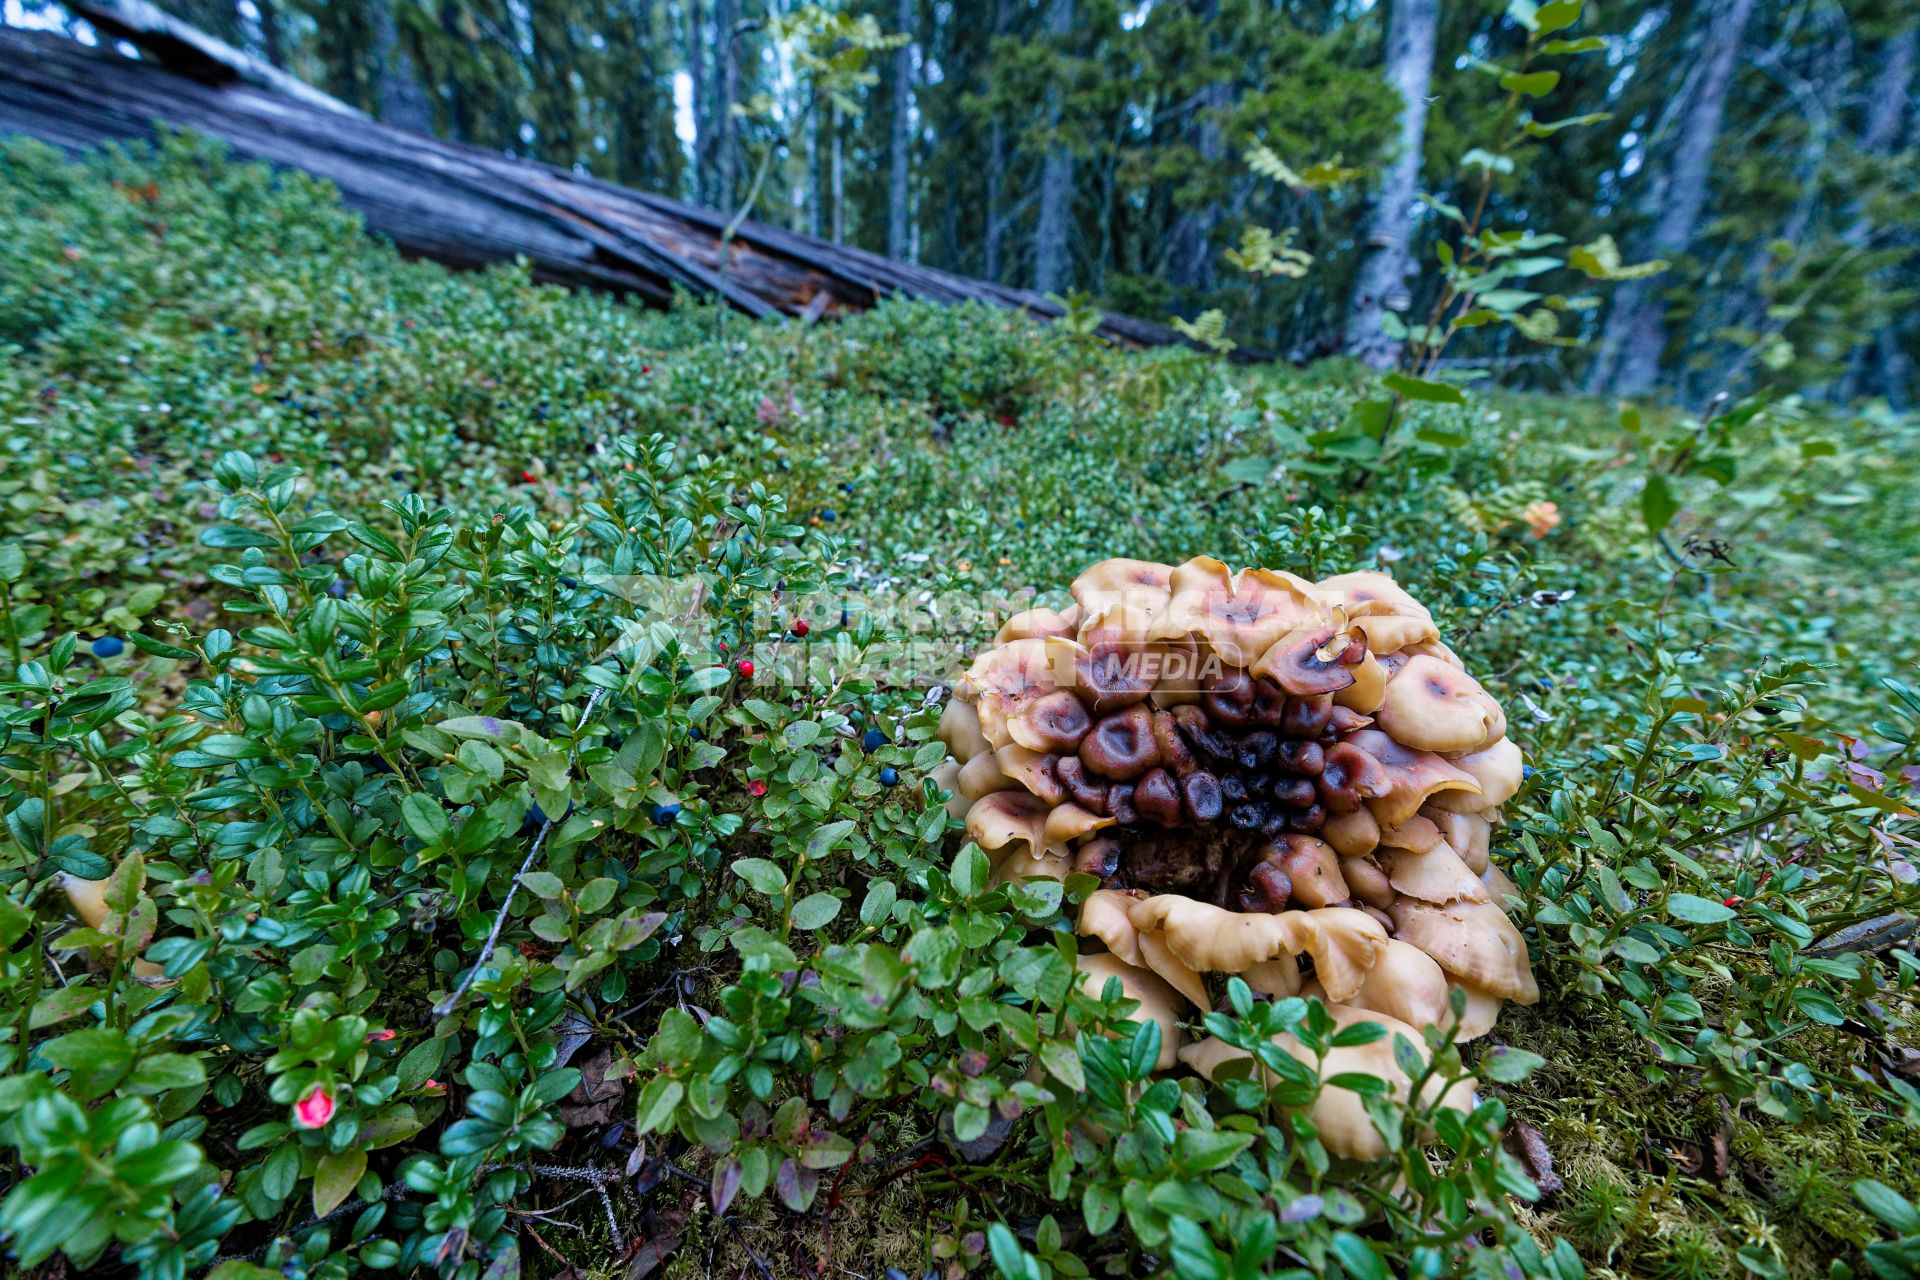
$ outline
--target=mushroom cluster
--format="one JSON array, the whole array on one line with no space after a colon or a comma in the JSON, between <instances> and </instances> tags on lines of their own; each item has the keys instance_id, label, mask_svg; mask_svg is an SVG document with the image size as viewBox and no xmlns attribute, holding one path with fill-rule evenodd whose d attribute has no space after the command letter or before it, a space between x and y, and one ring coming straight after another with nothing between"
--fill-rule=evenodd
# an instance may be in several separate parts
<instances>
[{"instance_id":1,"label":"mushroom cluster","mask_svg":"<svg viewBox=\"0 0 1920 1280\"><path fill-rule=\"evenodd\" d=\"M1451 988L1464 992L1458 1040L1489 1032L1504 1000L1537 1000L1526 944L1501 905L1512 884L1489 860L1490 832L1524 772L1502 710L1441 640L1430 613L1385 574L1356 571L1320 581L1198 557L1176 567L1120 558L1095 565L1072 582L1073 606L1016 614L958 681L939 728L951 757L936 775L971 837L995 859L996 881L1087 872L1102 886L1079 907L1083 984L1096 994L1110 976L1162 1027L1162 1069L1181 1061L1206 1076L1238 1051L1212 1039L1180 1046L1179 1008L1217 1008L1205 974L1237 975L1266 996L1318 995L1339 1021L1365 1018L1422 1044L1419 1028L1451 1023ZM1356 1094L1328 1087L1314 1114L1330 1150L1353 1157L1375 1155L1379 1141ZM1324 1072L1363 1070L1408 1088L1386 1040L1349 1050Z\"/></svg>"}]
</instances>

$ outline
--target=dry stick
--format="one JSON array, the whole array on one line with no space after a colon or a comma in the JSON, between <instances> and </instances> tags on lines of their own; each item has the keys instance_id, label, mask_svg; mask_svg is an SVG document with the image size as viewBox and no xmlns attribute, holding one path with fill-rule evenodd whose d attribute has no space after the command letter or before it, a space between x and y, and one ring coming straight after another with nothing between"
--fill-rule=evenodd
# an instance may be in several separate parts
<instances>
[{"instance_id":1,"label":"dry stick","mask_svg":"<svg viewBox=\"0 0 1920 1280\"><path fill-rule=\"evenodd\" d=\"M546 815L528 854L510 883L509 891L499 909L476 961L452 993L444 1000L434 1006L432 1011L435 1018L445 1017L471 987L497 942L515 896L525 875L529 873L553 825L553 818ZM575 732L576 743L569 753L569 768L577 757L577 736L586 726L605 691L597 685L591 693Z\"/></svg>"}]
</instances>

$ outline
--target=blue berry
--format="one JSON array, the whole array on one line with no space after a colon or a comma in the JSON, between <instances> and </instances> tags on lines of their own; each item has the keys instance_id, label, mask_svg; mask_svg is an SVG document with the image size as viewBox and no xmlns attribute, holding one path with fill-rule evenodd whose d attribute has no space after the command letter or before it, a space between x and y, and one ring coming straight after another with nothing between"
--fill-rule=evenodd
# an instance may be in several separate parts
<instances>
[{"instance_id":1,"label":"blue berry","mask_svg":"<svg viewBox=\"0 0 1920 1280\"><path fill-rule=\"evenodd\" d=\"M687 733L692 741L699 741L703 740L704 736L703 732L696 726L690 726Z\"/></svg>"},{"instance_id":2,"label":"blue berry","mask_svg":"<svg viewBox=\"0 0 1920 1280\"><path fill-rule=\"evenodd\" d=\"M1531 778L1537 772L1532 766L1523 764L1522 771L1523 780Z\"/></svg>"},{"instance_id":3,"label":"blue berry","mask_svg":"<svg viewBox=\"0 0 1920 1280\"><path fill-rule=\"evenodd\" d=\"M842 482L841 487L842 491L849 494L854 493L854 486L852 482Z\"/></svg>"},{"instance_id":4,"label":"blue berry","mask_svg":"<svg viewBox=\"0 0 1920 1280\"><path fill-rule=\"evenodd\" d=\"M829 522L833 522L837 520L837 512L831 508L827 508L820 513L823 521Z\"/></svg>"},{"instance_id":5,"label":"blue berry","mask_svg":"<svg viewBox=\"0 0 1920 1280\"><path fill-rule=\"evenodd\" d=\"M872 752L887 744L888 738L884 731L878 728L868 728L862 736L862 746L865 751Z\"/></svg>"},{"instance_id":6,"label":"blue berry","mask_svg":"<svg viewBox=\"0 0 1920 1280\"><path fill-rule=\"evenodd\" d=\"M104 636L92 641L91 650L95 657L103 659L116 657L123 653L125 648L124 642L120 638L113 636Z\"/></svg>"},{"instance_id":7,"label":"blue berry","mask_svg":"<svg viewBox=\"0 0 1920 1280\"><path fill-rule=\"evenodd\" d=\"M890 766L882 769L878 776L882 785L889 787L895 786L899 781L899 774L896 768Z\"/></svg>"},{"instance_id":8,"label":"blue berry","mask_svg":"<svg viewBox=\"0 0 1920 1280\"><path fill-rule=\"evenodd\" d=\"M651 819L656 826L664 827L673 825L681 811L681 805L677 803L654 804L651 811Z\"/></svg>"}]
</instances>

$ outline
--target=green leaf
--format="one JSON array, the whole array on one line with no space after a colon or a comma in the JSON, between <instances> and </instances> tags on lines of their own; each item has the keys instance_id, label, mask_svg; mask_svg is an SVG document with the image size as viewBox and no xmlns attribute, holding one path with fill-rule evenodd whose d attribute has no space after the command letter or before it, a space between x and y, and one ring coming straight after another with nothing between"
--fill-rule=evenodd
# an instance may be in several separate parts
<instances>
[{"instance_id":1,"label":"green leaf","mask_svg":"<svg viewBox=\"0 0 1920 1280\"><path fill-rule=\"evenodd\" d=\"M440 803L431 796L416 792L407 794L400 802L401 816L409 831L425 844L443 843L451 828L450 823Z\"/></svg>"},{"instance_id":2,"label":"green leaf","mask_svg":"<svg viewBox=\"0 0 1920 1280\"><path fill-rule=\"evenodd\" d=\"M1667 477L1660 473L1650 473L1641 496L1641 509L1644 521L1650 533L1658 533L1665 529L1677 513L1679 506L1673 494Z\"/></svg>"},{"instance_id":3,"label":"green leaf","mask_svg":"<svg viewBox=\"0 0 1920 1280\"><path fill-rule=\"evenodd\" d=\"M1449 384L1415 378L1397 373L1390 373L1382 381L1386 387L1410 400L1436 403L1465 404L1465 397L1460 389Z\"/></svg>"},{"instance_id":4,"label":"green leaf","mask_svg":"<svg viewBox=\"0 0 1920 1280\"><path fill-rule=\"evenodd\" d=\"M1898 1235L1907 1236L1920 1235L1920 1211L1907 1199L1888 1185L1872 1179L1862 1179L1851 1184L1855 1196L1868 1211Z\"/></svg>"},{"instance_id":5,"label":"green leaf","mask_svg":"<svg viewBox=\"0 0 1920 1280\"><path fill-rule=\"evenodd\" d=\"M814 860L822 857L836 847L854 830L856 823L851 819L842 819L822 826L816 830L808 843L806 852L809 860Z\"/></svg>"},{"instance_id":6,"label":"green leaf","mask_svg":"<svg viewBox=\"0 0 1920 1280\"><path fill-rule=\"evenodd\" d=\"M990 864L984 852L975 844L970 841L964 845L954 861L951 877L954 889L964 897L971 898L977 896L985 889L991 870Z\"/></svg>"},{"instance_id":7,"label":"green leaf","mask_svg":"<svg viewBox=\"0 0 1920 1280\"><path fill-rule=\"evenodd\" d=\"M1737 912L1722 903L1688 893L1676 893L1669 897L1666 904L1667 913L1674 918L1695 924L1710 925L1723 923L1736 917Z\"/></svg>"},{"instance_id":8,"label":"green leaf","mask_svg":"<svg viewBox=\"0 0 1920 1280\"><path fill-rule=\"evenodd\" d=\"M1582 0L1550 0L1540 5L1535 16L1534 32L1539 35L1547 35L1565 29L1578 20L1582 9Z\"/></svg>"},{"instance_id":9,"label":"green leaf","mask_svg":"<svg viewBox=\"0 0 1920 1280\"><path fill-rule=\"evenodd\" d=\"M1558 71L1546 70L1526 73L1509 73L1501 77L1500 84L1503 89L1528 97L1537 98L1549 93L1557 86L1561 77Z\"/></svg>"},{"instance_id":10,"label":"green leaf","mask_svg":"<svg viewBox=\"0 0 1920 1280\"><path fill-rule=\"evenodd\" d=\"M787 886L787 879L784 871L770 860L755 857L736 860L731 867L732 871L756 891L768 897L777 897L784 893Z\"/></svg>"},{"instance_id":11,"label":"green leaf","mask_svg":"<svg viewBox=\"0 0 1920 1280\"><path fill-rule=\"evenodd\" d=\"M367 1166L367 1151L364 1147L355 1146L343 1151L329 1153L321 1158L314 1174L312 1190L313 1212L318 1216L325 1216L343 1203L350 1196L364 1174Z\"/></svg>"},{"instance_id":12,"label":"green leaf","mask_svg":"<svg viewBox=\"0 0 1920 1280\"><path fill-rule=\"evenodd\" d=\"M1354 1280L1391 1280L1390 1274L1378 1255L1364 1239L1345 1230L1334 1233L1330 1243L1331 1250Z\"/></svg>"},{"instance_id":13,"label":"green leaf","mask_svg":"<svg viewBox=\"0 0 1920 1280\"><path fill-rule=\"evenodd\" d=\"M1499 1047L1485 1054L1481 1060L1478 1070L1480 1075L1501 1083L1514 1083L1524 1079L1546 1062L1540 1055L1512 1047Z\"/></svg>"},{"instance_id":14,"label":"green leaf","mask_svg":"<svg viewBox=\"0 0 1920 1280\"><path fill-rule=\"evenodd\" d=\"M438 723L433 727L456 737L489 739L509 743L519 742L525 731L524 726L515 721L489 716L465 716L451 718Z\"/></svg>"},{"instance_id":15,"label":"green leaf","mask_svg":"<svg viewBox=\"0 0 1920 1280\"><path fill-rule=\"evenodd\" d=\"M709 666L690 671L679 683L679 692L686 694L697 694L711 690L727 683L732 678L729 668L722 666Z\"/></svg>"},{"instance_id":16,"label":"green leaf","mask_svg":"<svg viewBox=\"0 0 1920 1280\"><path fill-rule=\"evenodd\" d=\"M1038 1055L1041 1063L1050 1074L1075 1093L1084 1092L1086 1086L1082 1062L1076 1047L1070 1041L1048 1040L1041 1044Z\"/></svg>"},{"instance_id":17,"label":"green leaf","mask_svg":"<svg viewBox=\"0 0 1920 1280\"><path fill-rule=\"evenodd\" d=\"M807 930L817 930L835 918L841 909L841 900L830 893L818 892L805 897L794 905L791 921L795 927Z\"/></svg>"}]
</instances>

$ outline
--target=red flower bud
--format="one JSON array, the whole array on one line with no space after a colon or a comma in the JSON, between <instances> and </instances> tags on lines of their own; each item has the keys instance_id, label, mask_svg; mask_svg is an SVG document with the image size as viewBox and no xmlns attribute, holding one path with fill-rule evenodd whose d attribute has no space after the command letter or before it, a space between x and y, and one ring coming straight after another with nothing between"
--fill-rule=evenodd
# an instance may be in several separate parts
<instances>
[{"instance_id":1,"label":"red flower bud","mask_svg":"<svg viewBox=\"0 0 1920 1280\"><path fill-rule=\"evenodd\" d=\"M748 781L747 788L750 794L756 798L764 796L768 789L765 782L756 779Z\"/></svg>"},{"instance_id":2,"label":"red flower bud","mask_svg":"<svg viewBox=\"0 0 1920 1280\"><path fill-rule=\"evenodd\" d=\"M334 1115L336 1105L333 1096L324 1086L316 1084L300 1099L294 1104L294 1122L298 1127L311 1130L323 1128Z\"/></svg>"}]
</instances>

